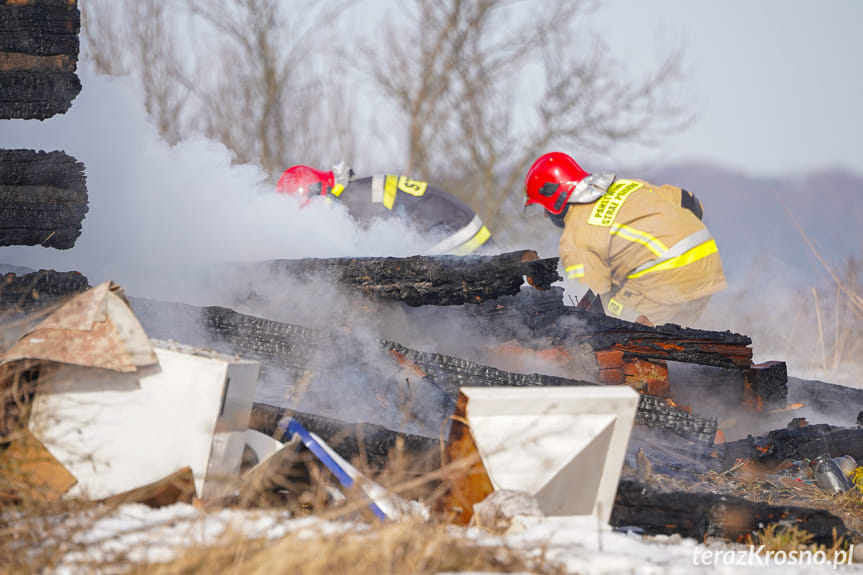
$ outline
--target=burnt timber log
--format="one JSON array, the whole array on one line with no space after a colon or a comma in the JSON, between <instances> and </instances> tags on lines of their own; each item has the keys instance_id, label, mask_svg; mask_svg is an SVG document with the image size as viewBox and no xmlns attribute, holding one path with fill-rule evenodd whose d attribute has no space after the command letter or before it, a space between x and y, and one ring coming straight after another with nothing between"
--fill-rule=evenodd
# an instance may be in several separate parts
<instances>
[{"instance_id":1,"label":"burnt timber log","mask_svg":"<svg viewBox=\"0 0 863 575\"><path fill-rule=\"evenodd\" d=\"M378 340L371 347L381 352L379 357L368 357L369 345L349 336L322 332L240 313L223 307L202 307L129 297L132 308L150 337L174 340L185 344L209 347L261 362L262 381L274 380L293 388L301 388L304 395L314 394L315 388L344 378L375 380L390 390L397 389L405 378L413 393L431 398L418 401L417 406L427 417L430 400L444 415L453 413L460 386L535 386L598 385L590 382L534 373L526 374L511 372L452 356L415 350L392 341ZM712 442L717 427L714 419L696 418L658 399L639 406L643 423L651 428L668 430L694 441ZM443 404L437 403L440 393L449 401Z\"/></svg>"},{"instance_id":2,"label":"burnt timber log","mask_svg":"<svg viewBox=\"0 0 863 575\"><path fill-rule=\"evenodd\" d=\"M395 300L414 307L426 305L449 306L462 305L465 313L482 324L484 332L500 339L546 337L552 346L570 348L588 344L595 350L620 349L627 358L681 362L736 369L749 369L752 362L751 338L742 334L686 328L673 324L647 326L564 305L562 288L551 284L562 278L557 274L558 258L539 259L534 251L525 250L492 256L414 256L407 258L353 258L277 260L242 266L241 270L251 275L279 273L294 278L308 278L319 275L329 278L346 288L386 300Z\"/></svg>"},{"instance_id":3,"label":"burnt timber log","mask_svg":"<svg viewBox=\"0 0 863 575\"><path fill-rule=\"evenodd\" d=\"M863 389L813 380L806 380L790 377L788 381L788 401L792 403L802 403L806 406L802 411L804 416L814 419L828 416L831 423L837 425L842 421L844 425L853 426L857 423L859 413L863 410Z\"/></svg>"},{"instance_id":4,"label":"burnt timber log","mask_svg":"<svg viewBox=\"0 0 863 575\"><path fill-rule=\"evenodd\" d=\"M80 14L76 0L0 0L0 119L20 118L41 120L66 112L82 88L76 72L79 49Z\"/></svg>"},{"instance_id":5,"label":"burnt timber log","mask_svg":"<svg viewBox=\"0 0 863 575\"><path fill-rule=\"evenodd\" d=\"M393 342L382 342L383 349L392 353L428 377L450 397L453 402L457 402L460 387L512 386L516 387L594 385L595 383L535 373L527 374L508 372L455 357L413 350ZM657 397L641 394L635 420L636 424L673 433L693 441L712 444L717 430L717 419L696 417Z\"/></svg>"},{"instance_id":6,"label":"burnt timber log","mask_svg":"<svg viewBox=\"0 0 863 575\"><path fill-rule=\"evenodd\" d=\"M0 276L0 315L15 315L28 314L48 306L54 305L65 299L89 289L89 283L87 277L78 272L57 272L53 270L42 270L21 275L10 273Z\"/></svg>"},{"instance_id":7,"label":"burnt timber log","mask_svg":"<svg viewBox=\"0 0 863 575\"><path fill-rule=\"evenodd\" d=\"M775 361L770 361L755 365L744 371L745 378L744 391L744 403L751 409L758 411L766 411L786 408L788 401L788 386L787 367L785 362Z\"/></svg>"},{"instance_id":8,"label":"burnt timber log","mask_svg":"<svg viewBox=\"0 0 863 575\"><path fill-rule=\"evenodd\" d=\"M466 314L482 323L485 332L500 339L532 337L548 337L551 345L566 348L588 344L595 350L618 349L623 351L626 358L675 361L727 368L748 369L752 361L751 338L727 331L705 331L668 324L652 327L622 320L563 304L563 289L551 284L562 278L557 274L558 258L537 259L536 252L524 250L493 256L415 256L407 258L354 258L278 260L256 264L248 271L280 272L292 277L307 278L317 274L325 274L347 288L384 299L400 301L410 306L435 305L441 306L462 305Z\"/></svg>"},{"instance_id":9,"label":"burnt timber log","mask_svg":"<svg viewBox=\"0 0 863 575\"><path fill-rule=\"evenodd\" d=\"M834 530L836 537L843 537L849 533L843 521L838 517L824 510L789 506L776 506L728 495L680 491L658 492L630 480L622 480L619 485L610 521L613 526L638 526L650 534L678 534L701 541L708 537L740 542L745 542L748 536L771 524L793 525L810 533L814 543L831 547L834 543Z\"/></svg>"},{"instance_id":10,"label":"burnt timber log","mask_svg":"<svg viewBox=\"0 0 863 575\"><path fill-rule=\"evenodd\" d=\"M682 437L710 445L714 441L718 427L717 418L707 418L697 417L688 412L676 408L669 403L659 398L644 394L640 394L639 405L636 415L635 423L649 428L670 431Z\"/></svg>"},{"instance_id":11,"label":"burnt timber log","mask_svg":"<svg viewBox=\"0 0 863 575\"><path fill-rule=\"evenodd\" d=\"M504 338L524 339L525 333L524 326L530 327L529 338L548 337L551 345L566 348L587 344L595 350L620 349L626 357L654 360L665 360L727 368L748 369L752 360L751 337L726 331L714 331L685 328L675 324L665 324L653 327L627 321L583 309L576 305L565 305L563 288L554 286L543 291L526 288L516 295L500 297L495 300L465 306L466 313L481 322L484 332Z\"/></svg>"},{"instance_id":12,"label":"burnt timber log","mask_svg":"<svg viewBox=\"0 0 863 575\"><path fill-rule=\"evenodd\" d=\"M50 152L15 149L11 150L0 150L0 245L38 245L60 249L68 249L73 247L82 230L82 222L88 210L88 198L83 164L63 152L56 151Z\"/></svg>"},{"instance_id":13,"label":"burnt timber log","mask_svg":"<svg viewBox=\"0 0 863 575\"><path fill-rule=\"evenodd\" d=\"M720 445L718 451L721 461L727 466L733 465L736 460L749 460L773 469L786 459L797 460L808 459L813 460L822 454L829 454L833 457L849 455L859 462L863 462L863 429L838 427L825 424L810 425L799 419L795 419L784 429L773 430L764 435L754 436Z\"/></svg>"},{"instance_id":14,"label":"burnt timber log","mask_svg":"<svg viewBox=\"0 0 863 575\"><path fill-rule=\"evenodd\" d=\"M542 290L561 278L557 273L558 263L557 258L541 259L531 249L495 255L483 256L414 256L403 258L388 257L276 260L256 264L261 270L285 274L298 278L309 278L319 276L330 278L347 288L380 298L400 301L410 306L437 305L455 305L480 302L518 293L526 277L531 284Z\"/></svg>"},{"instance_id":15,"label":"burnt timber log","mask_svg":"<svg viewBox=\"0 0 863 575\"><path fill-rule=\"evenodd\" d=\"M568 346L586 341L596 350L615 349L623 351L625 357L653 360L665 360L727 368L748 369L752 361L751 337L726 331L721 332L682 327L675 324L665 324L653 327L568 307L566 316L555 327L554 342L560 345Z\"/></svg>"},{"instance_id":16,"label":"burnt timber log","mask_svg":"<svg viewBox=\"0 0 863 575\"><path fill-rule=\"evenodd\" d=\"M285 417L292 417L307 429L321 437L327 444L348 461L360 462L361 466L377 472L384 471L393 456L407 456L412 460L408 466L414 472L431 471L440 467L440 444L438 439L394 431L382 426L366 422L348 423L314 414L288 409L259 402L254 402L252 407L249 428L279 439L277 428L279 422Z\"/></svg>"}]
</instances>

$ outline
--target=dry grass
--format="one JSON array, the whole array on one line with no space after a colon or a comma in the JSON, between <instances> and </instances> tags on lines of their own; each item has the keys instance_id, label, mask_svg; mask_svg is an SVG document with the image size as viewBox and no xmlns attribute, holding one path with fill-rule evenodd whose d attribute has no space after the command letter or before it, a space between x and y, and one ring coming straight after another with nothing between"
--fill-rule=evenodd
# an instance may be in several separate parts
<instances>
[{"instance_id":1,"label":"dry grass","mask_svg":"<svg viewBox=\"0 0 863 575\"><path fill-rule=\"evenodd\" d=\"M785 525L777 523L773 523L747 538L747 543L757 548L763 545L765 551L782 551L786 552L793 551L808 551L813 554L820 551L825 553L827 558L832 561L838 552L847 552L848 542L843 538L834 536L834 543L829 547L812 543L813 536L805 530L793 525Z\"/></svg>"},{"instance_id":2,"label":"dry grass","mask_svg":"<svg viewBox=\"0 0 863 575\"><path fill-rule=\"evenodd\" d=\"M344 533L329 534L304 531L290 534L275 541L248 540L238 536L229 536L222 545L189 550L177 560L162 564L137 565L130 573L142 575L179 575L197 573L242 573L247 575L286 573L373 573L379 575L410 573L419 574L453 571L473 571L496 572L528 571L539 567L546 573L562 572L543 560L542 556L528 557L525 553L503 547L481 546L452 532L445 526L422 522L399 522L383 524L376 527L361 526Z\"/></svg>"},{"instance_id":3,"label":"dry grass","mask_svg":"<svg viewBox=\"0 0 863 575\"><path fill-rule=\"evenodd\" d=\"M76 573L122 573L170 575L174 574L211 573L275 574L280 573L374 573L380 575L403 573L419 574L452 571L506 572L535 571L552 574L565 572L546 559L541 550L525 551L499 546L485 546L466 536L462 529L434 520L407 519L396 522L380 522L368 512L367 501L350 495L346 502L317 510L310 522L285 526L294 530L276 539L250 536L229 528L216 540L207 537L208 544L199 543L206 515L197 514L191 519L173 519L159 526L124 527L123 540L135 535L147 542L127 546L109 535L114 544L110 550L103 548L104 542L92 538L92 530L98 521L118 512L116 506L61 502L45 502L37 498L20 500L16 505L0 506L0 573L32 573L49 572L62 565ZM177 545L175 557L169 560L152 559L147 546L167 551ZM224 507L214 504L207 511L217 513ZM169 528L174 535L158 534L164 528Z\"/></svg>"},{"instance_id":4,"label":"dry grass","mask_svg":"<svg viewBox=\"0 0 863 575\"><path fill-rule=\"evenodd\" d=\"M849 373L858 372L863 358L863 257L849 256L838 268L824 257L786 204L778 198L799 233L829 279L827 283L809 288L808 293L800 291L793 297L797 303L790 328L787 333L785 347L786 357L805 358L800 367L837 383L857 385L846 380Z\"/></svg>"}]
</instances>

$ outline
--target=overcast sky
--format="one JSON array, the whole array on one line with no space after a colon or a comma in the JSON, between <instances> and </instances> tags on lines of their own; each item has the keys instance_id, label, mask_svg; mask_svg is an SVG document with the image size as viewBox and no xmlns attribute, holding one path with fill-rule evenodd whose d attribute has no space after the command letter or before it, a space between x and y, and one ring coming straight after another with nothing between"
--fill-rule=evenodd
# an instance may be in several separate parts
<instances>
[{"instance_id":1,"label":"overcast sky","mask_svg":"<svg viewBox=\"0 0 863 575\"><path fill-rule=\"evenodd\" d=\"M838 166L863 175L863 157L859 136L863 128L863 63L863 38L859 32L863 19L863 0L603 0L596 17L616 55L634 72L657 62L657 53L674 45L684 45L691 74L685 98L691 98L699 118L692 128L651 149L625 150L616 161L632 165L693 159L705 160L755 175L780 175Z\"/></svg>"}]
</instances>

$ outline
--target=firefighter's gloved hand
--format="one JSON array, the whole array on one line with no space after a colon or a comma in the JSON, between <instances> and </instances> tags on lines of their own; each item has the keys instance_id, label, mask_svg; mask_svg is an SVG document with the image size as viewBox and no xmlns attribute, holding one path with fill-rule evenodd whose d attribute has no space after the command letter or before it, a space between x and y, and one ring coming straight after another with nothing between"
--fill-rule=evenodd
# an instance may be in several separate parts
<instances>
[{"instance_id":1,"label":"firefighter's gloved hand","mask_svg":"<svg viewBox=\"0 0 863 575\"><path fill-rule=\"evenodd\" d=\"M354 174L353 170L342 160L333 166L334 183L343 187L347 186L351 178Z\"/></svg>"}]
</instances>

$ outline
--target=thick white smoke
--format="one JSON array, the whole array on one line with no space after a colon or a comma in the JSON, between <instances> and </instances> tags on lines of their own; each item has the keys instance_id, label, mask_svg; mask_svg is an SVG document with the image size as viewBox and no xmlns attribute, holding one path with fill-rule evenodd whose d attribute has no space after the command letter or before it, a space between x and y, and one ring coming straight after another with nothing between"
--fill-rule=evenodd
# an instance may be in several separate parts
<instances>
[{"instance_id":1,"label":"thick white smoke","mask_svg":"<svg viewBox=\"0 0 863 575\"><path fill-rule=\"evenodd\" d=\"M402 224L394 222L373 226L369 232L360 232L341 206L316 203L302 209L294 199L275 193L275 187L256 165L232 165L232 155L222 144L201 138L188 140L171 148L161 140L142 103L142 91L129 79L95 75L86 61L78 67L83 89L67 113L40 122L33 120L0 120L0 149L62 150L85 165L89 205L81 236L70 251L23 246L0 248L0 263L84 273L93 285L110 279L120 284L131 294L153 298L196 299L194 291L203 287L195 280L217 263L285 258L384 255L404 256L419 253L421 242Z\"/></svg>"}]
</instances>

